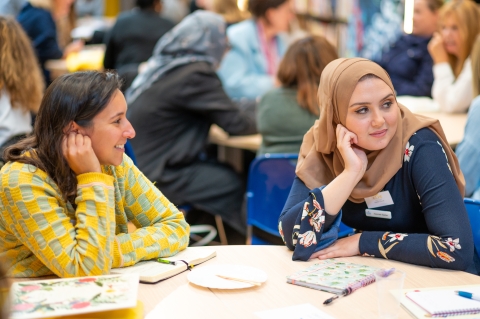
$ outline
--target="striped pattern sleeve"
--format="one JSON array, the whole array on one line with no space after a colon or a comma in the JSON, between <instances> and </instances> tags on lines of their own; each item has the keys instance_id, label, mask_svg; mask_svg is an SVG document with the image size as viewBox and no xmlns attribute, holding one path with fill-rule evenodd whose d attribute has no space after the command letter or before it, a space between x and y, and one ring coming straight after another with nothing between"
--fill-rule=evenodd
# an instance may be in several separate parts
<instances>
[{"instance_id":1,"label":"striped pattern sleeve","mask_svg":"<svg viewBox=\"0 0 480 319\"><path fill-rule=\"evenodd\" d=\"M158 189L150 180L144 176L128 157L124 157L124 165L117 167L117 175L123 175L124 196L123 200L124 210L128 219L137 227L136 231L130 234L121 233L117 235L120 258L117 258L117 252L113 251L115 255L113 267L129 266L143 260L174 255L185 248L188 244L190 227L186 222L183 215ZM119 176L119 181L123 179Z\"/></svg>"},{"instance_id":2,"label":"striped pattern sleeve","mask_svg":"<svg viewBox=\"0 0 480 319\"><path fill-rule=\"evenodd\" d=\"M2 183L3 191L0 196L4 207L9 207L3 211L3 218L15 237L33 253L35 257L55 274L61 277L68 277L109 274L112 264L112 259L115 242L115 222L113 177L100 173L88 173L77 176L78 182L77 195L75 200L77 207L75 213L76 222L72 222L66 211L64 202L56 186L46 173L32 166L14 162L9 173L2 175ZM23 269L13 269L19 272Z\"/></svg>"}]
</instances>

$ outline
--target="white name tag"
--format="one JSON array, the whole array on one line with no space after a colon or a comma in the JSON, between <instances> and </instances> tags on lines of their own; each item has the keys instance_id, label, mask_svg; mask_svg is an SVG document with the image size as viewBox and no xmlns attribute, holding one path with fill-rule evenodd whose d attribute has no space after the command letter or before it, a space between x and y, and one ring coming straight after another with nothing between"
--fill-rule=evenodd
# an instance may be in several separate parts
<instances>
[{"instance_id":1,"label":"white name tag","mask_svg":"<svg viewBox=\"0 0 480 319\"><path fill-rule=\"evenodd\" d=\"M376 210L370 209L366 209L366 216L371 217L378 218L391 219L391 212L389 211Z\"/></svg>"},{"instance_id":2,"label":"white name tag","mask_svg":"<svg viewBox=\"0 0 480 319\"><path fill-rule=\"evenodd\" d=\"M365 201L368 208L373 208L385 206L392 205L394 204L391 196L389 192L390 191L383 191L371 197L369 197L365 198Z\"/></svg>"}]
</instances>

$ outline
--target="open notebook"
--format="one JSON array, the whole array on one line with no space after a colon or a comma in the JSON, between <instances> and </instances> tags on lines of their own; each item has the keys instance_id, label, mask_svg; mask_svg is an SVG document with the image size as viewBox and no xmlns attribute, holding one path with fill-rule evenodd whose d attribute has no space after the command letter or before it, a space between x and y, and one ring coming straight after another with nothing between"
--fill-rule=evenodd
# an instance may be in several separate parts
<instances>
[{"instance_id":1,"label":"open notebook","mask_svg":"<svg viewBox=\"0 0 480 319\"><path fill-rule=\"evenodd\" d=\"M463 315L458 318L479 318L480 310L480 301L473 300L456 295L454 291L465 291L480 294L480 286L476 285L444 287L417 289L410 289L404 290L405 295L401 300L402 305L416 318L454 316Z\"/></svg>"},{"instance_id":2,"label":"open notebook","mask_svg":"<svg viewBox=\"0 0 480 319\"><path fill-rule=\"evenodd\" d=\"M154 283L169 278L187 270L195 265L202 263L216 256L216 252L214 249L207 247L189 247L174 256L162 259L176 262L175 265L160 263L154 260L150 261L143 261L129 267L112 269L111 274L121 274L138 273L140 276L140 282L145 283Z\"/></svg>"}]
</instances>

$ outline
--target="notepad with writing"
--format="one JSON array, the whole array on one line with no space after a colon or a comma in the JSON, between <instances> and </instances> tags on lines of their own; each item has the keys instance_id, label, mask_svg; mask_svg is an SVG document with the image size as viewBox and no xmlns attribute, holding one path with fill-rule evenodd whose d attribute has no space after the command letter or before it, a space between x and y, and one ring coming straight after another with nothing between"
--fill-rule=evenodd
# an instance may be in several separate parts
<instances>
[{"instance_id":1,"label":"notepad with writing","mask_svg":"<svg viewBox=\"0 0 480 319\"><path fill-rule=\"evenodd\" d=\"M405 292L406 300L402 300L402 305L408 309L412 314L418 318L431 317L438 317L464 315L480 314L480 301L470 299L459 296L454 292L457 290L463 290L477 294L480 294L480 286L464 286L462 287L447 287L431 289L422 289ZM415 305L408 304L408 301L412 301Z\"/></svg>"},{"instance_id":2,"label":"notepad with writing","mask_svg":"<svg viewBox=\"0 0 480 319\"><path fill-rule=\"evenodd\" d=\"M294 274L287 277L287 282L292 284L329 292L339 294L349 287L351 287L359 283L363 283L365 285L375 281L374 272L380 268L353 263L336 261L335 259L328 259L297 272Z\"/></svg>"},{"instance_id":3,"label":"notepad with writing","mask_svg":"<svg viewBox=\"0 0 480 319\"><path fill-rule=\"evenodd\" d=\"M118 268L112 269L111 273L118 273L122 274L133 273L138 273L140 276L140 282L145 283L154 283L171 277L183 272L196 265L204 262L216 256L216 251L209 247L189 247L174 256L162 259L176 262L175 265L169 264L164 264L153 260L151 261L142 261L133 266L122 268Z\"/></svg>"}]
</instances>

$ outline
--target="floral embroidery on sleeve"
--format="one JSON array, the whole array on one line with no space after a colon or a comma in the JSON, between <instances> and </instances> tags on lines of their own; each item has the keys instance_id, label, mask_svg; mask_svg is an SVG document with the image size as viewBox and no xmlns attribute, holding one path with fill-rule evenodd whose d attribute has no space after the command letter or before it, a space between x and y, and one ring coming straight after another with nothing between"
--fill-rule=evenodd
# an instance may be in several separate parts
<instances>
[{"instance_id":1,"label":"floral embroidery on sleeve","mask_svg":"<svg viewBox=\"0 0 480 319\"><path fill-rule=\"evenodd\" d=\"M282 225L282 221L280 221L278 227L279 232L281 236L282 240L284 243L285 245L286 243L284 237L284 235Z\"/></svg>"},{"instance_id":2,"label":"floral embroidery on sleeve","mask_svg":"<svg viewBox=\"0 0 480 319\"><path fill-rule=\"evenodd\" d=\"M386 259L388 259L387 255L390 250L396 245L400 243L401 240L402 242L404 238L408 236L408 234L394 233L390 234L390 232L385 232L382 237L382 238L378 240L378 246L380 254ZM395 242L393 243L387 247L384 246L391 242ZM382 245L382 240L386 242Z\"/></svg>"},{"instance_id":3,"label":"floral embroidery on sleeve","mask_svg":"<svg viewBox=\"0 0 480 319\"><path fill-rule=\"evenodd\" d=\"M294 246L296 243L298 239L300 244L306 248L312 245L312 244L316 245L317 243L316 233L320 232L322 226L325 222L324 210L321 206L316 199L314 194L312 192L313 200L313 210L309 212L310 203L305 201L302 211L301 221L308 217L308 223L312 226L312 230L307 231L299 235L300 225L294 225L294 232L292 236ZM296 228L298 230L295 232Z\"/></svg>"},{"instance_id":4,"label":"floral embroidery on sleeve","mask_svg":"<svg viewBox=\"0 0 480 319\"><path fill-rule=\"evenodd\" d=\"M461 246L459 243L459 238L452 240L452 238L449 238L443 242L441 237L431 235L427 237L427 247L429 251L434 258L438 257L442 260L449 263L456 260L446 252L441 251L439 247L446 249L449 249L451 253L456 249L460 250ZM436 255L433 248L437 250Z\"/></svg>"},{"instance_id":5,"label":"floral embroidery on sleeve","mask_svg":"<svg viewBox=\"0 0 480 319\"><path fill-rule=\"evenodd\" d=\"M407 142L404 153L404 162L407 161L409 162L410 158L412 155L414 149L414 145L410 145L410 144L411 143Z\"/></svg>"},{"instance_id":6,"label":"floral embroidery on sleeve","mask_svg":"<svg viewBox=\"0 0 480 319\"><path fill-rule=\"evenodd\" d=\"M444 154L446 159L447 165L450 171L452 172L451 168L449 164L447 154L446 154L444 149L442 145L438 140L437 142L439 146L440 144L441 149L442 147L442 151Z\"/></svg>"}]
</instances>

